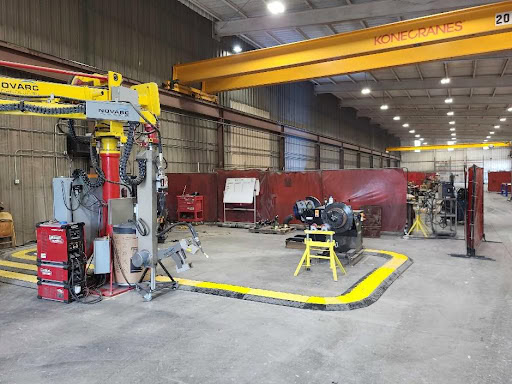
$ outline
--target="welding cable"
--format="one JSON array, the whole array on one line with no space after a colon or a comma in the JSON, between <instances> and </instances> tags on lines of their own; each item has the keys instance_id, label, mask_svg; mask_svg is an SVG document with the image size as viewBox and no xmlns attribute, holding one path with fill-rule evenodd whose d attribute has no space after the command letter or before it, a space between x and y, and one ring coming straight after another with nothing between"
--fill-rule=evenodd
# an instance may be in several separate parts
<instances>
[{"instance_id":1,"label":"welding cable","mask_svg":"<svg viewBox=\"0 0 512 384\"><path fill-rule=\"evenodd\" d=\"M61 192L64 206L65 206L68 211L73 212L77 210L80 206L80 201L76 208L73 208L72 200L71 198L72 196L71 191L72 189L70 187L70 191L69 195L70 199L69 201L70 203L70 207L68 207L65 198L65 190L64 183L65 182L61 181Z\"/></svg>"},{"instance_id":2,"label":"welding cable","mask_svg":"<svg viewBox=\"0 0 512 384\"><path fill-rule=\"evenodd\" d=\"M154 124L149 121L135 105L130 102L129 101L130 104L133 108L145 122L153 128L153 131L145 132L143 133L146 134L151 134L156 132L158 137L158 149L160 154L164 153L163 152L161 136L161 133L158 127ZM158 122L158 119L156 115L152 114L157 122Z\"/></svg>"},{"instance_id":3,"label":"welding cable","mask_svg":"<svg viewBox=\"0 0 512 384\"><path fill-rule=\"evenodd\" d=\"M150 232L150 229L148 225L143 219L140 218L136 220L135 225L137 230L141 236L148 236Z\"/></svg>"},{"instance_id":4,"label":"welding cable","mask_svg":"<svg viewBox=\"0 0 512 384\"><path fill-rule=\"evenodd\" d=\"M92 300L85 300L85 298L89 296L89 291L86 285L86 281L85 272L80 261L79 261L74 258L70 258L71 265L69 285L68 290L72 297L78 302L84 304L94 304L102 301L102 296L100 291L98 297ZM83 291L77 295L74 289L75 285L74 278L75 267L75 263L78 263L77 268L79 270L80 276L84 276L84 283L81 287Z\"/></svg>"},{"instance_id":5,"label":"welding cable","mask_svg":"<svg viewBox=\"0 0 512 384\"><path fill-rule=\"evenodd\" d=\"M139 123L129 123L129 129L127 137L127 141L124 148L123 153L120 160L120 168L119 168L121 180L125 183L134 186L141 184L144 180L146 175L146 159L137 159L139 173L137 177L133 179L127 175L127 165L128 161L134 142L135 130Z\"/></svg>"}]
</instances>

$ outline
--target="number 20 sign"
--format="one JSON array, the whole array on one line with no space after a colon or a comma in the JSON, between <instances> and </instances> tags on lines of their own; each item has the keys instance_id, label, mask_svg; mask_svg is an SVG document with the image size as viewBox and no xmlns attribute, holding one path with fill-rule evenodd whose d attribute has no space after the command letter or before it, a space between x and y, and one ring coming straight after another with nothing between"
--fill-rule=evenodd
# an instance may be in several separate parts
<instances>
[{"instance_id":1,"label":"number 20 sign","mask_svg":"<svg viewBox=\"0 0 512 384\"><path fill-rule=\"evenodd\" d=\"M495 15L495 25L497 26L501 26L508 25L512 24L512 10L511 12L507 12L499 13Z\"/></svg>"}]
</instances>

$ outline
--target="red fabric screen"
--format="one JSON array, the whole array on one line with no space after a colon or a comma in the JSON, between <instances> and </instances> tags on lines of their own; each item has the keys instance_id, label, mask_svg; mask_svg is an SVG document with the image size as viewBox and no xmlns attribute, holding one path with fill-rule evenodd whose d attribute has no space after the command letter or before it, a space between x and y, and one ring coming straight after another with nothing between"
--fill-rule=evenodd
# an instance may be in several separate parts
<instances>
[{"instance_id":1,"label":"red fabric screen","mask_svg":"<svg viewBox=\"0 0 512 384\"><path fill-rule=\"evenodd\" d=\"M307 196L314 196L322 200L332 195L337 201L342 201L357 209L364 205L380 205L382 209L382 231L402 231L406 221L406 181L405 172L400 169L352 169L346 170L295 172L269 172L257 170L221 170L211 174L168 174L169 180L169 192L168 199L169 215L171 219L176 220L177 195L181 194L185 185L187 185L187 192L198 192L205 196L205 220L209 222L223 220L223 194L226 178L241 177L257 177L260 182L260 194L257 199L257 220L271 219L278 214L281 223L285 217L292 214L294 202ZM238 221L251 222L253 218L253 212L228 211L226 215L228 221Z\"/></svg>"},{"instance_id":2,"label":"red fabric screen","mask_svg":"<svg viewBox=\"0 0 512 384\"><path fill-rule=\"evenodd\" d=\"M468 169L468 191L467 198L466 221L466 234L467 252L468 256L474 256L476 251L484 237L484 190L483 186L484 182L484 176L483 169L474 165Z\"/></svg>"},{"instance_id":3,"label":"red fabric screen","mask_svg":"<svg viewBox=\"0 0 512 384\"><path fill-rule=\"evenodd\" d=\"M325 197L333 196L336 201L341 201L352 206L353 209L359 209L365 205L377 205L382 207L382 231L402 231L405 225L406 209L406 196L407 184L403 170L399 169L350 169L352 170L332 171L322 171L322 176L323 192Z\"/></svg>"},{"instance_id":4,"label":"red fabric screen","mask_svg":"<svg viewBox=\"0 0 512 384\"><path fill-rule=\"evenodd\" d=\"M493 192L500 192L501 190L501 184L504 183L511 183L511 172L509 171L501 171L499 172L488 172L488 191Z\"/></svg>"},{"instance_id":5,"label":"red fabric screen","mask_svg":"<svg viewBox=\"0 0 512 384\"><path fill-rule=\"evenodd\" d=\"M425 173L427 172L407 172L407 181L410 182L414 183L416 185L421 185L425 181L427 177L431 177L435 176L435 173L431 172Z\"/></svg>"}]
</instances>

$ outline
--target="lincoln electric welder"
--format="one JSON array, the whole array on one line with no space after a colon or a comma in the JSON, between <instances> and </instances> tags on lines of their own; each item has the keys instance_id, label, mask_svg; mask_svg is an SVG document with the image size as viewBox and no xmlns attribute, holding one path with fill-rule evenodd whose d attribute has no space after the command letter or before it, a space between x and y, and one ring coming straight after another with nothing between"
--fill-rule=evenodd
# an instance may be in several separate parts
<instances>
[{"instance_id":1,"label":"lincoln electric welder","mask_svg":"<svg viewBox=\"0 0 512 384\"><path fill-rule=\"evenodd\" d=\"M85 288L85 276L86 260L84 238L84 223L75 223L61 224L57 222L49 222L37 224L37 258L38 298L59 301L68 303L80 297Z\"/></svg>"}]
</instances>

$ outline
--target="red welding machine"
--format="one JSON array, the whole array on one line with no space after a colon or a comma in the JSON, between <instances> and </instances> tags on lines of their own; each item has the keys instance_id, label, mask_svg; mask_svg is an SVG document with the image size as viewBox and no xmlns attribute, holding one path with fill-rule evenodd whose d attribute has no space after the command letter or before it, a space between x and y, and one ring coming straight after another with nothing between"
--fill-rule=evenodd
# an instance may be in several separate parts
<instances>
[{"instance_id":1,"label":"red welding machine","mask_svg":"<svg viewBox=\"0 0 512 384\"><path fill-rule=\"evenodd\" d=\"M84 237L84 223L74 223L62 224L54 222L37 224L37 261L38 269L37 273L38 283L38 298L65 302L69 303L83 291L85 283L85 275L86 261Z\"/></svg>"}]
</instances>

